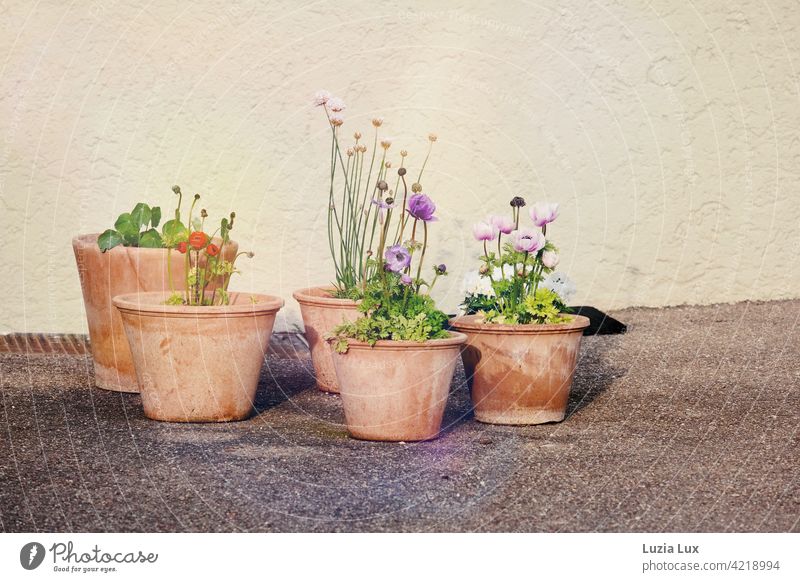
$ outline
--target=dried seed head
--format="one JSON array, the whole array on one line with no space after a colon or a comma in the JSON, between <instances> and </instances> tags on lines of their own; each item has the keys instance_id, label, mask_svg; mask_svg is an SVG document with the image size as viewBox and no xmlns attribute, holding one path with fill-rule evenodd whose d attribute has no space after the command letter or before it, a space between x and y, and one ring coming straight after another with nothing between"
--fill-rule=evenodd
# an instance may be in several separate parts
<instances>
[{"instance_id":1,"label":"dried seed head","mask_svg":"<svg viewBox=\"0 0 800 582\"><path fill-rule=\"evenodd\" d=\"M383 124L384 120L382 117L377 117L372 119L372 124L375 128L379 127Z\"/></svg>"},{"instance_id":2,"label":"dried seed head","mask_svg":"<svg viewBox=\"0 0 800 582\"><path fill-rule=\"evenodd\" d=\"M354 139L359 140L362 136L361 132L356 131L353 135L354 135Z\"/></svg>"},{"instance_id":3,"label":"dried seed head","mask_svg":"<svg viewBox=\"0 0 800 582\"><path fill-rule=\"evenodd\" d=\"M398 175L400 176L404 176L407 172L406 168L402 167L398 169Z\"/></svg>"},{"instance_id":4,"label":"dried seed head","mask_svg":"<svg viewBox=\"0 0 800 582\"><path fill-rule=\"evenodd\" d=\"M381 147L385 150L389 149L392 143L393 142L389 139L385 139L380 142Z\"/></svg>"},{"instance_id":5,"label":"dried seed head","mask_svg":"<svg viewBox=\"0 0 800 582\"><path fill-rule=\"evenodd\" d=\"M354 154L354 152L352 148L348 148L346 151L346 153L348 157L352 157Z\"/></svg>"},{"instance_id":6,"label":"dried seed head","mask_svg":"<svg viewBox=\"0 0 800 582\"><path fill-rule=\"evenodd\" d=\"M406 157L408 154L409 153L405 150L401 150L400 153L401 157Z\"/></svg>"},{"instance_id":7,"label":"dried seed head","mask_svg":"<svg viewBox=\"0 0 800 582\"><path fill-rule=\"evenodd\" d=\"M418 193L422 192L422 188L421 184L414 182L416 183L413 183L411 188L413 193Z\"/></svg>"},{"instance_id":8,"label":"dried seed head","mask_svg":"<svg viewBox=\"0 0 800 582\"><path fill-rule=\"evenodd\" d=\"M181 193L181 189L180 186L176 185L175 184L172 188L172 190L175 194L179 194Z\"/></svg>"},{"instance_id":9,"label":"dried seed head","mask_svg":"<svg viewBox=\"0 0 800 582\"><path fill-rule=\"evenodd\" d=\"M253 258L254 256L254 252L250 251L249 250L246 254L248 258Z\"/></svg>"},{"instance_id":10,"label":"dried seed head","mask_svg":"<svg viewBox=\"0 0 800 582\"><path fill-rule=\"evenodd\" d=\"M367 150L367 146L362 144L360 147L360 149L361 153L365 153Z\"/></svg>"},{"instance_id":11,"label":"dried seed head","mask_svg":"<svg viewBox=\"0 0 800 582\"><path fill-rule=\"evenodd\" d=\"M385 162L385 167L387 168L391 168L392 166L391 162L390 161L386 161L388 162Z\"/></svg>"},{"instance_id":12,"label":"dried seed head","mask_svg":"<svg viewBox=\"0 0 800 582\"><path fill-rule=\"evenodd\" d=\"M511 207L517 208L524 207L526 204L525 200L521 197L517 196L515 196L510 202Z\"/></svg>"},{"instance_id":13,"label":"dried seed head","mask_svg":"<svg viewBox=\"0 0 800 582\"><path fill-rule=\"evenodd\" d=\"M201 219L202 218L207 218L208 216L207 210L204 208L202 208L200 212Z\"/></svg>"},{"instance_id":14,"label":"dried seed head","mask_svg":"<svg viewBox=\"0 0 800 582\"><path fill-rule=\"evenodd\" d=\"M377 182L377 188L382 191L386 191L388 188L388 184L383 180L381 180Z\"/></svg>"},{"instance_id":15,"label":"dried seed head","mask_svg":"<svg viewBox=\"0 0 800 582\"><path fill-rule=\"evenodd\" d=\"M438 138L436 134L430 133L428 136L428 138L431 143L436 142Z\"/></svg>"}]
</instances>

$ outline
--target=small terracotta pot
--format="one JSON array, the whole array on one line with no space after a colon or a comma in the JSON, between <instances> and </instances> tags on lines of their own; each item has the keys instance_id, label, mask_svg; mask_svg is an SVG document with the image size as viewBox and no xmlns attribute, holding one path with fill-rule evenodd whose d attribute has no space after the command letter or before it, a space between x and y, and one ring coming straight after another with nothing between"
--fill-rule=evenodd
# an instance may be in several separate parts
<instances>
[{"instance_id":1,"label":"small terracotta pot","mask_svg":"<svg viewBox=\"0 0 800 582\"><path fill-rule=\"evenodd\" d=\"M218 422L244 419L251 415L260 373L278 310L283 306L283 299L274 296L231 293L230 305L209 307L163 305L168 293L157 292L123 295L113 298L114 305L119 309L131 349L145 414L150 419L177 422Z\"/></svg>"},{"instance_id":2,"label":"small terracotta pot","mask_svg":"<svg viewBox=\"0 0 800 582\"><path fill-rule=\"evenodd\" d=\"M451 337L423 342L397 341L380 341L372 348L368 344L351 340L347 354L333 353L333 361L339 384L348 430L351 436L359 439L382 441L417 441L434 439L438 436L460 348L468 339L463 333L451 333Z\"/></svg>"},{"instance_id":3,"label":"small terracotta pot","mask_svg":"<svg viewBox=\"0 0 800 582\"><path fill-rule=\"evenodd\" d=\"M362 315L358 310L356 302L348 299L339 299L331 296L332 287L312 287L294 292L293 296L299 303L305 330L305 336L310 349L318 388L324 392L338 393L339 389L332 359L332 350L324 339L324 335L343 322L349 322L354 321Z\"/></svg>"},{"instance_id":4,"label":"small terracotta pot","mask_svg":"<svg viewBox=\"0 0 800 582\"><path fill-rule=\"evenodd\" d=\"M468 340L462 351L466 377L471 386L471 394L476 420L484 423L514 425L528 425L562 421L565 416L583 331L589 324L589 318L577 315L568 323L539 325L535 324L511 325L482 323L479 316L461 316L450 322L451 328L467 334Z\"/></svg>"},{"instance_id":5,"label":"small terracotta pot","mask_svg":"<svg viewBox=\"0 0 800 582\"><path fill-rule=\"evenodd\" d=\"M117 246L103 254L97 244L98 233L76 236L72 242L82 289L95 372L95 385L104 389L123 392L139 392L128 344L119 314L112 304L112 297L125 293L166 291L170 289L167 267L168 250ZM180 292L185 289L184 268L184 255L174 250L170 253L174 288ZM238 244L232 241L222 251L225 260L233 260L238 250ZM208 288L214 288L217 283L211 282Z\"/></svg>"}]
</instances>

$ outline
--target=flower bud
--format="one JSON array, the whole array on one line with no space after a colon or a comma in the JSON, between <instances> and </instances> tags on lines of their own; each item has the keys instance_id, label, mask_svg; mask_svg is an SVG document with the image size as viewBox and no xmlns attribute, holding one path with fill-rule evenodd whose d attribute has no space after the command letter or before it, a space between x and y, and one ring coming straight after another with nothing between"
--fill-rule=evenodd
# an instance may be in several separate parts
<instances>
[{"instance_id":1,"label":"flower bud","mask_svg":"<svg viewBox=\"0 0 800 582\"><path fill-rule=\"evenodd\" d=\"M390 197L388 197L385 199L385 203L388 205L392 205L394 202L394 198Z\"/></svg>"},{"instance_id":2,"label":"flower bud","mask_svg":"<svg viewBox=\"0 0 800 582\"><path fill-rule=\"evenodd\" d=\"M419 193L422 191L422 187L421 184L414 182L416 183L413 183L411 188L413 193Z\"/></svg>"},{"instance_id":3,"label":"flower bud","mask_svg":"<svg viewBox=\"0 0 800 582\"><path fill-rule=\"evenodd\" d=\"M380 127L383 123L384 119L381 117L377 117L372 119L372 125L375 127Z\"/></svg>"},{"instance_id":4,"label":"flower bud","mask_svg":"<svg viewBox=\"0 0 800 582\"><path fill-rule=\"evenodd\" d=\"M377 182L377 188L382 191L386 191L388 188L388 184L383 180L381 180Z\"/></svg>"},{"instance_id":5,"label":"flower bud","mask_svg":"<svg viewBox=\"0 0 800 582\"><path fill-rule=\"evenodd\" d=\"M510 203L511 207L517 208L522 207L524 207L526 204L525 200L522 197L516 196L514 197L513 197Z\"/></svg>"},{"instance_id":6,"label":"flower bud","mask_svg":"<svg viewBox=\"0 0 800 582\"><path fill-rule=\"evenodd\" d=\"M207 218L208 216L207 210L204 208L202 208L200 212L201 219L202 218Z\"/></svg>"},{"instance_id":7,"label":"flower bud","mask_svg":"<svg viewBox=\"0 0 800 582\"><path fill-rule=\"evenodd\" d=\"M385 167L387 168L391 168L392 166L391 162L390 161L386 161L388 162L385 162Z\"/></svg>"},{"instance_id":8,"label":"flower bud","mask_svg":"<svg viewBox=\"0 0 800 582\"><path fill-rule=\"evenodd\" d=\"M180 194L181 193L181 189L179 185L175 185L172 187L172 191L176 194Z\"/></svg>"},{"instance_id":9,"label":"flower bud","mask_svg":"<svg viewBox=\"0 0 800 582\"><path fill-rule=\"evenodd\" d=\"M479 269L479 274L484 275L488 273L489 269L487 265L486 264L482 264Z\"/></svg>"},{"instance_id":10,"label":"flower bud","mask_svg":"<svg viewBox=\"0 0 800 582\"><path fill-rule=\"evenodd\" d=\"M436 142L438 138L436 134L430 133L428 136L428 138L431 143Z\"/></svg>"},{"instance_id":11,"label":"flower bud","mask_svg":"<svg viewBox=\"0 0 800 582\"><path fill-rule=\"evenodd\" d=\"M354 139L359 140L362 136L361 132L356 131L353 135L354 135Z\"/></svg>"},{"instance_id":12,"label":"flower bud","mask_svg":"<svg viewBox=\"0 0 800 582\"><path fill-rule=\"evenodd\" d=\"M352 157L354 154L354 152L352 148L348 148L346 151L346 155L349 157Z\"/></svg>"},{"instance_id":13,"label":"flower bud","mask_svg":"<svg viewBox=\"0 0 800 582\"><path fill-rule=\"evenodd\" d=\"M398 175L401 176L407 175L406 174L407 172L406 168L402 167L398 169Z\"/></svg>"},{"instance_id":14,"label":"flower bud","mask_svg":"<svg viewBox=\"0 0 800 582\"><path fill-rule=\"evenodd\" d=\"M438 275L444 275L447 273L447 269L446 264L439 264L434 267L435 273Z\"/></svg>"}]
</instances>

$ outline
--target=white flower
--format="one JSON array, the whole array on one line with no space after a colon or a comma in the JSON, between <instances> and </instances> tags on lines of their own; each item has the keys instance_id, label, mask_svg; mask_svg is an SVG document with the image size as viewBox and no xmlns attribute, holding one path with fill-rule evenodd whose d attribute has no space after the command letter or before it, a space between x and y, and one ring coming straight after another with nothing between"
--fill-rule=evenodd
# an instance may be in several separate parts
<instances>
[{"instance_id":1,"label":"white flower","mask_svg":"<svg viewBox=\"0 0 800 582\"><path fill-rule=\"evenodd\" d=\"M481 276L477 271L471 271L466 274L463 280L462 286L464 295L475 295L479 294L494 297L495 294L488 277Z\"/></svg>"},{"instance_id":2,"label":"white flower","mask_svg":"<svg viewBox=\"0 0 800 582\"><path fill-rule=\"evenodd\" d=\"M340 112L344 110L346 106L342 99L335 97L330 97L327 102L327 106L331 111L336 112Z\"/></svg>"},{"instance_id":3,"label":"white flower","mask_svg":"<svg viewBox=\"0 0 800 582\"><path fill-rule=\"evenodd\" d=\"M313 102L315 106L321 106L326 104L332 97L331 93L325 90L320 90L316 92L314 97Z\"/></svg>"},{"instance_id":4,"label":"white flower","mask_svg":"<svg viewBox=\"0 0 800 582\"><path fill-rule=\"evenodd\" d=\"M565 303L569 303L576 292L576 286L567 276L560 273L551 273L541 282L540 287L549 289L558 294Z\"/></svg>"}]
</instances>

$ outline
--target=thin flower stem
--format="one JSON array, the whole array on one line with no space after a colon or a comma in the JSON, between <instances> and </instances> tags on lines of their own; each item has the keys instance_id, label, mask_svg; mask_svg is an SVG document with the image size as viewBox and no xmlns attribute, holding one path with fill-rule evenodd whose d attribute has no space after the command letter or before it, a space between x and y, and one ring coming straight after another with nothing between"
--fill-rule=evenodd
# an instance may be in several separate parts
<instances>
[{"instance_id":1,"label":"thin flower stem","mask_svg":"<svg viewBox=\"0 0 800 582\"><path fill-rule=\"evenodd\" d=\"M424 261L428 240L428 236L427 221L423 221L423 227L424 231L423 240L423 244L418 265L417 274L416 278L417 288L418 293L421 285L420 282L422 266Z\"/></svg>"}]
</instances>

